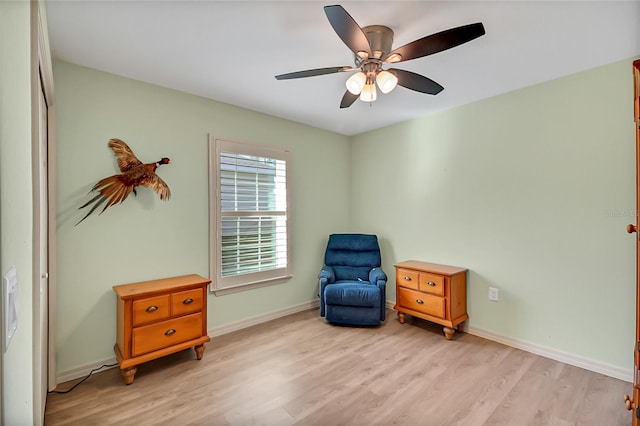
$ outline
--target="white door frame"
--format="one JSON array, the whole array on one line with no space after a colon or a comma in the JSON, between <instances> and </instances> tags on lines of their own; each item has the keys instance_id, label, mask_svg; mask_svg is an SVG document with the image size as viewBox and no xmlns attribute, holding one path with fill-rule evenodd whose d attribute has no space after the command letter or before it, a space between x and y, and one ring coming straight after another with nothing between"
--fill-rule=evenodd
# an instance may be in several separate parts
<instances>
[{"instance_id":1,"label":"white door frame","mask_svg":"<svg viewBox=\"0 0 640 426\"><path fill-rule=\"evenodd\" d=\"M54 125L55 109L52 68L45 23L41 9L45 5L39 0L32 0L31 5L31 77L33 200L33 335L33 418L34 424L42 424L44 420L44 413L47 391L56 387L55 330L55 287L56 282L55 227L55 129ZM42 93L46 102L46 117L41 117L40 103ZM46 138L47 145L42 151L40 147L41 136ZM45 285L46 298L41 298L41 285ZM39 130L41 121L47 123L44 131ZM46 337L46 348L42 347L41 336ZM48 264L48 270L42 271L41 263ZM41 188L41 182L46 182L47 188ZM42 329L41 323L46 324L46 330ZM41 173L47 173L46 179ZM42 241L46 241L44 248Z\"/></svg>"}]
</instances>

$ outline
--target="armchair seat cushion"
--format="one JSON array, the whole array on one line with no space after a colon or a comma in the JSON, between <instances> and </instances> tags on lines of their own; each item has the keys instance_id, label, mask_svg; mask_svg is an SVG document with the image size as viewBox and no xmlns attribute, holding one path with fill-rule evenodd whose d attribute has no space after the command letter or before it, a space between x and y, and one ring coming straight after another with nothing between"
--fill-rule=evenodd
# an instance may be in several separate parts
<instances>
[{"instance_id":1,"label":"armchair seat cushion","mask_svg":"<svg viewBox=\"0 0 640 426\"><path fill-rule=\"evenodd\" d=\"M328 305L357 306L358 307L379 307L381 298L380 289L375 285L368 285L360 281L339 281L326 287L324 294L324 302Z\"/></svg>"}]
</instances>

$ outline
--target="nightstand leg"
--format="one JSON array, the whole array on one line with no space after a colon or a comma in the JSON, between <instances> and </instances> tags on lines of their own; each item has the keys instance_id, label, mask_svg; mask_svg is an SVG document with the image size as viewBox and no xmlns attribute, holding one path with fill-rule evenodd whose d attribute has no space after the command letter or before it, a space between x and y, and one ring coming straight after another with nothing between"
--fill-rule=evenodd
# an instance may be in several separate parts
<instances>
[{"instance_id":1,"label":"nightstand leg","mask_svg":"<svg viewBox=\"0 0 640 426\"><path fill-rule=\"evenodd\" d=\"M449 327L444 326L443 329L445 336L446 339L448 340L452 340L455 330Z\"/></svg>"},{"instance_id":2,"label":"nightstand leg","mask_svg":"<svg viewBox=\"0 0 640 426\"><path fill-rule=\"evenodd\" d=\"M205 346L203 345L198 345L194 347L194 350L196 354L197 360L201 360L203 358L203 354L205 349Z\"/></svg>"},{"instance_id":3,"label":"nightstand leg","mask_svg":"<svg viewBox=\"0 0 640 426\"><path fill-rule=\"evenodd\" d=\"M129 385L133 383L135 374L136 374L137 368L135 367L130 367L125 369L121 369L121 374L123 378L126 385Z\"/></svg>"},{"instance_id":4,"label":"nightstand leg","mask_svg":"<svg viewBox=\"0 0 640 426\"><path fill-rule=\"evenodd\" d=\"M401 324L404 324L406 320L406 316L405 313L399 312L398 313L398 319Z\"/></svg>"},{"instance_id":5,"label":"nightstand leg","mask_svg":"<svg viewBox=\"0 0 640 426\"><path fill-rule=\"evenodd\" d=\"M457 325L457 331L460 333L464 332L464 322L463 322Z\"/></svg>"}]
</instances>

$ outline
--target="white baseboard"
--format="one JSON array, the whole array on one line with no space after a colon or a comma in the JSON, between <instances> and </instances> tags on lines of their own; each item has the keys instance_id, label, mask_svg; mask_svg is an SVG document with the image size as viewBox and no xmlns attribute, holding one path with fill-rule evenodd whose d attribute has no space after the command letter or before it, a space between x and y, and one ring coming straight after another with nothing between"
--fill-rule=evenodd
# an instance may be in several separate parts
<instances>
[{"instance_id":1,"label":"white baseboard","mask_svg":"<svg viewBox=\"0 0 640 426\"><path fill-rule=\"evenodd\" d=\"M314 300L279 310L270 312L231 323L211 328L208 331L209 337L213 337L218 336L246 328L266 322L289 315L307 310L319 308L319 300Z\"/></svg>"},{"instance_id":2,"label":"white baseboard","mask_svg":"<svg viewBox=\"0 0 640 426\"><path fill-rule=\"evenodd\" d=\"M633 373L632 369L625 369L570 353L547 347L530 342L497 333L477 327L470 326L465 325L464 331L470 334L528 352L571 365L618 379L631 383L633 382ZM393 309L395 302L387 300L386 303L387 308Z\"/></svg>"},{"instance_id":3,"label":"white baseboard","mask_svg":"<svg viewBox=\"0 0 640 426\"><path fill-rule=\"evenodd\" d=\"M496 333L476 327L465 327L465 331L470 334L538 355L595 372L631 383L633 380L632 369L624 369L573 354ZM270 312L213 328L208 330L209 337L219 336L306 310L319 308L319 300L314 300L279 310ZM117 363L114 357L60 372L56 378L58 384L86 376L90 371L103 365ZM385 306L392 310L396 302L387 300Z\"/></svg>"},{"instance_id":4,"label":"white baseboard","mask_svg":"<svg viewBox=\"0 0 640 426\"><path fill-rule=\"evenodd\" d=\"M82 366L59 372L56 377L57 384L59 384L72 380L87 376L91 371L100 367L103 365L107 365L116 364L113 366L104 368L99 371L104 371L111 368L117 368L117 361L115 357L110 358L95 362L90 364L86 364Z\"/></svg>"},{"instance_id":5,"label":"white baseboard","mask_svg":"<svg viewBox=\"0 0 640 426\"><path fill-rule=\"evenodd\" d=\"M212 328L208 330L209 337L213 337L218 336L259 324L302 311L319 308L319 300L307 302L275 311L270 312L225 325ZM83 377L87 376L91 370L106 364L113 364L117 363L116 357L106 359L60 372L55 376L58 384ZM105 369L116 367L105 367Z\"/></svg>"},{"instance_id":6,"label":"white baseboard","mask_svg":"<svg viewBox=\"0 0 640 426\"><path fill-rule=\"evenodd\" d=\"M633 381L633 374L631 369L625 369L621 368L580 356L519 339L514 338L496 333L476 327L471 326L465 327L465 331L470 334L538 355L601 374L632 383Z\"/></svg>"}]
</instances>

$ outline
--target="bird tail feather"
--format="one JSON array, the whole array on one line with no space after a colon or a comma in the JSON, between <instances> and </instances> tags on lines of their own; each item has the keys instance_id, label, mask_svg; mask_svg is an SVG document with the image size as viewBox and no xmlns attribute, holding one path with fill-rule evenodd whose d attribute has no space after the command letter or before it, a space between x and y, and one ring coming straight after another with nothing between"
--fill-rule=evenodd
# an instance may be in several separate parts
<instances>
[{"instance_id":1,"label":"bird tail feather","mask_svg":"<svg viewBox=\"0 0 640 426\"><path fill-rule=\"evenodd\" d=\"M106 201L106 199L102 194L98 193L96 196L79 208L80 209L84 208L93 203L95 203L93 206L85 216L78 222L73 226L76 226L83 221L92 213L102 204Z\"/></svg>"},{"instance_id":2,"label":"bird tail feather","mask_svg":"<svg viewBox=\"0 0 640 426\"><path fill-rule=\"evenodd\" d=\"M100 212L99 215L109 207L117 203L120 203L124 201L132 191L133 188L124 184L118 179L118 175L114 175L101 180L93 187L91 192L97 191L98 194L78 209L81 209L93 204L92 208L89 211L76 225L76 226L84 220L103 204L107 202Z\"/></svg>"},{"instance_id":3,"label":"bird tail feather","mask_svg":"<svg viewBox=\"0 0 640 426\"><path fill-rule=\"evenodd\" d=\"M100 180L95 186L93 190L98 190L108 201L102 211L115 204L123 202L128 196L132 192L132 188L123 184L117 177L117 175Z\"/></svg>"}]
</instances>

